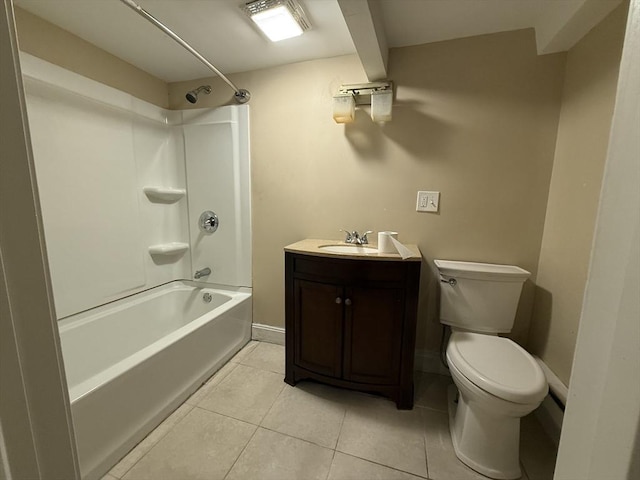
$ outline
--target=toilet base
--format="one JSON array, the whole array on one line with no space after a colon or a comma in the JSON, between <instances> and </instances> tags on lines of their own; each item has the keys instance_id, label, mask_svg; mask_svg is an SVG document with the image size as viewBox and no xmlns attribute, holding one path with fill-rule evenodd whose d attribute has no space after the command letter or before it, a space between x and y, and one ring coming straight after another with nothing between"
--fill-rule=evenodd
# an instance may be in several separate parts
<instances>
[{"instance_id":1,"label":"toilet base","mask_svg":"<svg viewBox=\"0 0 640 480\"><path fill-rule=\"evenodd\" d=\"M457 385L451 385L448 390L448 401L449 423L451 438L456 455L461 461L474 470L488 477L503 480L511 480L520 478L522 474L519 463L519 450L520 418L504 416L497 417L477 408L471 408L462 395L458 395Z\"/></svg>"}]
</instances>

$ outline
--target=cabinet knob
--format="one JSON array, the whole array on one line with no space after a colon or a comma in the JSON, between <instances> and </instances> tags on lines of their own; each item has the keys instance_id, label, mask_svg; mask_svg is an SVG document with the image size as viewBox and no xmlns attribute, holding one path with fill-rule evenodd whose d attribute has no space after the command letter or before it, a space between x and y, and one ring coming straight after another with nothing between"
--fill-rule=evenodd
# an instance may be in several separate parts
<instances>
[{"instance_id":1,"label":"cabinet knob","mask_svg":"<svg viewBox=\"0 0 640 480\"><path fill-rule=\"evenodd\" d=\"M345 305L350 306L352 303L351 299L347 298L346 300L345 298Z\"/></svg>"},{"instance_id":2,"label":"cabinet knob","mask_svg":"<svg viewBox=\"0 0 640 480\"><path fill-rule=\"evenodd\" d=\"M335 302L337 304L341 304L342 302L342 301L341 297L336 297Z\"/></svg>"}]
</instances>

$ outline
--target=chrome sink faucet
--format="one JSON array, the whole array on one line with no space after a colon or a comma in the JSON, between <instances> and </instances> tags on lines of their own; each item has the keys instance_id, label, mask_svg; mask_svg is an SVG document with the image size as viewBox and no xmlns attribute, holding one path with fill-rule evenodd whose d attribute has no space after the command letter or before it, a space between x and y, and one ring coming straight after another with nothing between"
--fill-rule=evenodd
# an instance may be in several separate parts
<instances>
[{"instance_id":1,"label":"chrome sink faucet","mask_svg":"<svg viewBox=\"0 0 640 480\"><path fill-rule=\"evenodd\" d=\"M356 231L350 232L347 230L340 230L346 234L345 243L360 245L364 245L369 243L368 240L368 234L374 233L371 231L366 231L362 236Z\"/></svg>"}]
</instances>

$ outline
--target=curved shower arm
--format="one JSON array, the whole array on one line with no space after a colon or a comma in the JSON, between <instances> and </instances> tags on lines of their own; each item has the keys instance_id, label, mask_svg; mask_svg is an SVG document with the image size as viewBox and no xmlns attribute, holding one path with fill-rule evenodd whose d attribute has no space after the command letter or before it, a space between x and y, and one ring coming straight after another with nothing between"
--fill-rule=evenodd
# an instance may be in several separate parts
<instances>
[{"instance_id":1,"label":"curved shower arm","mask_svg":"<svg viewBox=\"0 0 640 480\"><path fill-rule=\"evenodd\" d=\"M239 89L223 74L219 70L197 51L184 40L161 22L148 12L132 0L119 0L153 24L179 44L193 55L229 85L235 92L234 97L238 103L245 103L249 101L251 95L246 89Z\"/></svg>"}]
</instances>

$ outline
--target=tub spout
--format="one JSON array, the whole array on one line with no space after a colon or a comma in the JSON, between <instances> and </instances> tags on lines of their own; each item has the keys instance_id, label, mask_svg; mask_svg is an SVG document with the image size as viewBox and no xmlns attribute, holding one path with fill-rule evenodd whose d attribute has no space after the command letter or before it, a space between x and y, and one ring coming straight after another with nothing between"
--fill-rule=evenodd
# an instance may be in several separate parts
<instances>
[{"instance_id":1,"label":"tub spout","mask_svg":"<svg viewBox=\"0 0 640 480\"><path fill-rule=\"evenodd\" d=\"M207 276L211 274L211 269L208 267L204 268L195 272L194 277L195 279L199 279L203 277Z\"/></svg>"}]
</instances>

